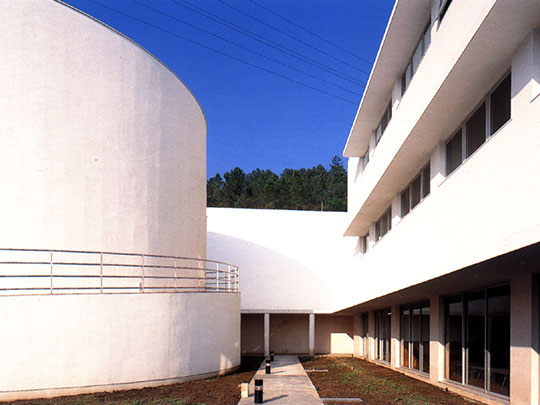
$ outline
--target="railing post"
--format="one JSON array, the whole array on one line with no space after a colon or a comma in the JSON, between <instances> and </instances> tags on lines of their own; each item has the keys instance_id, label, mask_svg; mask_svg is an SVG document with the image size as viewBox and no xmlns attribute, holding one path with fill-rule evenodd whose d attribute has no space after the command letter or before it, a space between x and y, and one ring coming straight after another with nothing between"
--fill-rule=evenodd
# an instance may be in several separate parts
<instances>
[{"instance_id":1,"label":"railing post","mask_svg":"<svg viewBox=\"0 0 540 405\"><path fill-rule=\"evenodd\" d=\"M100 292L102 295L103 291L103 252L100 252Z\"/></svg>"},{"instance_id":2,"label":"railing post","mask_svg":"<svg viewBox=\"0 0 540 405\"><path fill-rule=\"evenodd\" d=\"M54 252L50 251L50 294L53 294L53 253Z\"/></svg>"},{"instance_id":3,"label":"railing post","mask_svg":"<svg viewBox=\"0 0 540 405\"><path fill-rule=\"evenodd\" d=\"M230 293L231 289L231 266L229 265L227 265L227 289Z\"/></svg>"},{"instance_id":4,"label":"railing post","mask_svg":"<svg viewBox=\"0 0 540 405\"><path fill-rule=\"evenodd\" d=\"M177 281L177 259L175 256L174 261L174 269L175 285L175 292L178 292Z\"/></svg>"},{"instance_id":5,"label":"railing post","mask_svg":"<svg viewBox=\"0 0 540 405\"><path fill-rule=\"evenodd\" d=\"M218 293L219 289L219 263L216 263L216 290Z\"/></svg>"},{"instance_id":6,"label":"railing post","mask_svg":"<svg viewBox=\"0 0 540 405\"><path fill-rule=\"evenodd\" d=\"M143 293L144 293L144 264L145 266L144 259L144 255L141 255L141 284L140 288Z\"/></svg>"}]
</instances>

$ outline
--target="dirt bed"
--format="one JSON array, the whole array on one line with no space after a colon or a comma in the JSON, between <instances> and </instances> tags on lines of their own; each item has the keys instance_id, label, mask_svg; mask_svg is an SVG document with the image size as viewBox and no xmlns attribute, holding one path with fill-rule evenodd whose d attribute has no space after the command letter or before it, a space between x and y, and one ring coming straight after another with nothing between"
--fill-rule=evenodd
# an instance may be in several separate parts
<instances>
[{"instance_id":1,"label":"dirt bed","mask_svg":"<svg viewBox=\"0 0 540 405\"><path fill-rule=\"evenodd\" d=\"M240 391L239 384L243 382L249 382L255 373L264 358L242 358L241 368L235 373L223 376L202 380L169 385L158 387L114 392L72 396L26 401L16 401L10 403L17 404L30 404L34 405L57 404L62 405L71 404L75 405L84 404L124 404L128 405L157 404L210 405L236 405L240 399Z\"/></svg>"},{"instance_id":2,"label":"dirt bed","mask_svg":"<svg viewBox=\"0 0 540 405\"><path fill-rule=\"evenodd\" d=\"M381 366L356 358L345 358L318 357L303 360L303 365L306 370L316 370L308 373L321 398L360 398L364 402L347 402L348 405L359 404L365 405L402 404L423 404L446 405L471 404L475 403L436 387ZM344 402L325 401L325 404L343 405Z\"/></svg>"}]
</instances>

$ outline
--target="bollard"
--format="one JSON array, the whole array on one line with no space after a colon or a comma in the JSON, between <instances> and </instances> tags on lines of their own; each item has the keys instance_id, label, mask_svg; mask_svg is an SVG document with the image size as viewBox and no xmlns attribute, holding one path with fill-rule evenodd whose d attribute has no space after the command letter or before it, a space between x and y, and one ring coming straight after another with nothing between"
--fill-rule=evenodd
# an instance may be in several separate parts
<instances>
[{"instance_id":1,"label":"bollard","mask_svg":"<svg viewBox=\"0 0 540 405\"><path fill-rule=\"evenodd\" d=\"M256 379L255 382L254 401L255 404L262 404L263 402L263 380L261 379Z\"/></svg>"},{"instance_id":2,"label":"bollard","mask_svg":"<svg viewBox=\"0 0 540 405\"><path fill-rule=\"evenodd\" d=\"M248 383L242 383L240 384L241 390L241 398L248 398L249 396L249 394Z\"/></svg>"},{"instance_id":3,"label":"bollard","mask_svg":"<svg viewBox=\"0 0 540 405\"><path fill-rule=\"evenodd\" d=\"M271 374L271 364L270 360L267 359L266 362L266 368L265 370L266 374Z\"/></svg>"},{"instance_id":4,"label":"bollard","mask_svg":"<svg viewBox=\"0 0 540 405\"><path fill-rule=\"evenodd\" d=\"M272 361L273 363L274 359L274 353L272 350L270 353L270 361Z\"/></svg>"}]
</instances>

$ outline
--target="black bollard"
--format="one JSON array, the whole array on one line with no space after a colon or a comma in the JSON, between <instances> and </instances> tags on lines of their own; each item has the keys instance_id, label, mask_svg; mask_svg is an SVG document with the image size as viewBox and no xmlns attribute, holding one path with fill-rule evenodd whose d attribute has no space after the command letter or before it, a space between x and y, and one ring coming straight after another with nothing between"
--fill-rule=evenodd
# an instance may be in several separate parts
<instances>
[{"instance_id":1,"label":"black bollard","mask_svg":"<svg viewBox=\"0 0 540 405\"><path fill-rule=\"evenodd\" d=\"M255 382L254 401L255 404L262 404L263 402L263 380L261 379L256 379Z\"/></svg>"},{"instance_id":2,"label":"black bollard","mask_svg":"<svg viewBox=\"0 0 540 405\"><path fill-rule=\"evenodd\" d=\"M274 359L274 353L272 350L270 353L270 361L272 361L273 363Z\"/></svg>"},{"instance_id":3,"label":"black bollard","mask_svg":"<svg viewBox=\"0 0 540 405\"><path fill-rule=\"evenodd\" d=\"M266 370L265 368L266 374L271 374L271 364L270 360L266 360Z\"/></svg>"}]
</instances>

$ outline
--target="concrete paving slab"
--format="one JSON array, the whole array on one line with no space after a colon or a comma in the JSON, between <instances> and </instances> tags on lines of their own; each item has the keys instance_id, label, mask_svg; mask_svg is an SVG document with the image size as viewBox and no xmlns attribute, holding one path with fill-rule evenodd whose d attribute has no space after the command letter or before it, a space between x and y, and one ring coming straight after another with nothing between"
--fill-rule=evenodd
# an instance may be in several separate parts
<instances>
[{"instance_id":1,"label":"concrete paving slab","mask_svg":"<svg viewBox=\"0 0 540 405\"><path fill-rule=\"evenodd\" d=\"M238 404L242 405L254 403L254 389L255 379L263 379L263 396L264 404L281 405L289 404L302 405L323 405L323 402L304 369L297 356L291 355L276 355L271 367L271 375L265 374L265 361L263 361L259 369L249 384L249 397L241 399Z\"/></svg>"}]
</instances>

